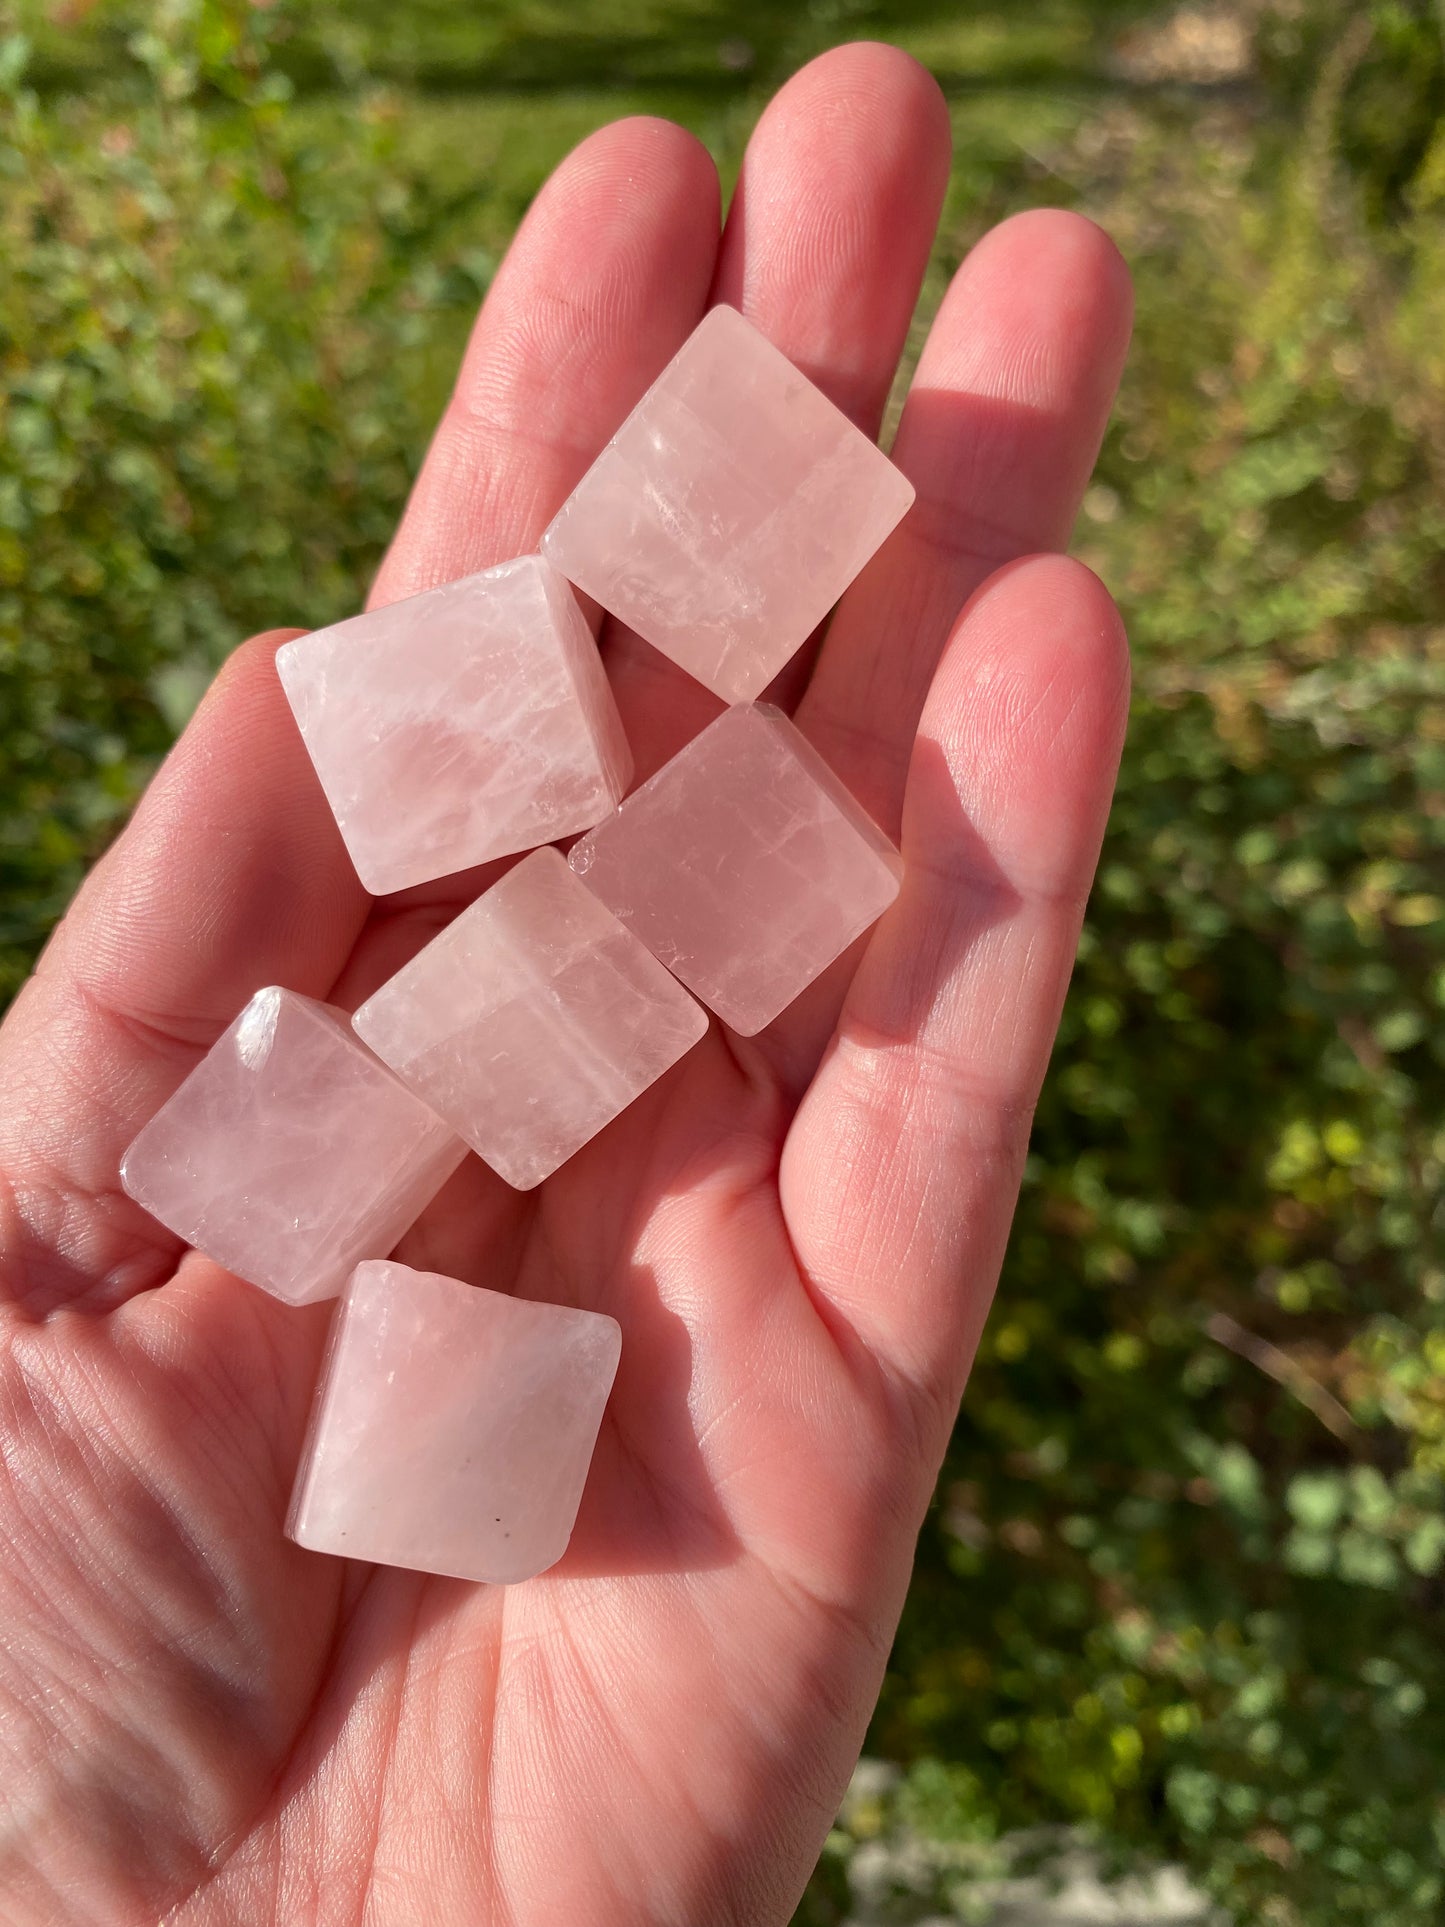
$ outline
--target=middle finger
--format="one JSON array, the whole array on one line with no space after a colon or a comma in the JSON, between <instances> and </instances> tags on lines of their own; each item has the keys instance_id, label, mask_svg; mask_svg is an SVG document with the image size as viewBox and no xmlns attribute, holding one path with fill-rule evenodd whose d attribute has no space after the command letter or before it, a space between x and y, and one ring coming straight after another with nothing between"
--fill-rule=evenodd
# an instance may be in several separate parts
<instances>
[{"instance_id":1,"label":"middle finger","mask_svg":"<svg viewBox=\"0 0 1445 1927\"><path fill-rule=\"evenodd\" d=\"M870 436L876 434L927 266L950 169L951 135L946 104L933 78L909 56L886 45L865 43L835 49L802 68L774 98L751 135L723 238L711 300L737 307ZM720 699L619 622L606 624L603 649L642 781L720 712Z\"/></svg>"}]
</instances>

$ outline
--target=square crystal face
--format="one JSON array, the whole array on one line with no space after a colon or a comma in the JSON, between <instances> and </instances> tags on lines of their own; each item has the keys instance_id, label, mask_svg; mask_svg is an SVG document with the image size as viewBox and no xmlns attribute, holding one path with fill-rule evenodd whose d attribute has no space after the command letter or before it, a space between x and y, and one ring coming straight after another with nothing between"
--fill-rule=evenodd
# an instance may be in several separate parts
<instances>
[{"instance_id":1,"label":"square crystal face","mask_svg":"<svg viewBox=\"0 0 1445 1927\"><path fill-rule=\"evenodd\" d=\"M706 1015L665 969L574 876L560 855L548 847L523 859L357 1010L353 1022L364 1040L511 1185L529 1190L568 1159L690 1049L707 1028Z\"/></svg>"},{"instance_id":2,"label":"square crystal face","mask_svg":"<svg viewBox=\"0 0 1445 1927\"><path fill-rule=\"evenodd\" d=\"M315 1551L472 1580L509 1584L533 1576L561 1558L570 1537L620 1352L620 1328L609 1316L505 1296L393 1263L363 1263L350 1281L334 1326L287 1520L288 1537Z\"/></svg>"},{"instance_id":3,"label":"square crystal face","mask_svg":"<svg viewBox=\"0 0 1445 1927\"><path fill-rule=\"evenodd\" d=\"M121 1163L121 1180L126 1192L179 1237L246 1280L295 1305L335 1295L360 1259L387 1255L466 1154L456 1135L357 1040L344 1014L288 990L272 987L260 991L133 1142Z\"/></svg>"},{"instance_id":4,"label":"square crystal face","mask_svg":"<svg viewBox=\"0 0 1445 1927\"><path fill-rule=\"evenodd\" d=\"M531 555L289 642L276 654L278 673L358 874L369 891L382 895L577 832L600 820L624 792L633 770L630 752L593 638L572 590L541 557Z\"/></svg>"},{"instance_id":5,"label":"square crystal face","mask_svg":"<svg viewBox=\"0 0 1445 1927\"><path fill-rule=\"evenodd\" d=\"M543 536L542 549L560 572L728 703L757 696L806 640L910 507L915 490L876 446L735 309L712 309L613 437Z\"/></svg>"},{"instance_id":6,"label":"square crystal face","mask_svg":"<svg viewBox=\"0 0 1445 1927\"><path fill-rule=\"evenodd\" d=\"M590 890L699 998L736 1031L749 1036L767 1024L888 907L899 890L902 866L898 852L791 722L768 704L730 708L575 846L568 861Z\"/></svg>"}]
</instances>

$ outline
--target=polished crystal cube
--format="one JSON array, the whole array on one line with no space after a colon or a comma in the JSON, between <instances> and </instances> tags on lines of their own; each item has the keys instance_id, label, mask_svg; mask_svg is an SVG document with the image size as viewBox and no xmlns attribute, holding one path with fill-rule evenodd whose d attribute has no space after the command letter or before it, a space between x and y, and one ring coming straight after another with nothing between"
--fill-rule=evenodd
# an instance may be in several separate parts
<instances>
[{"instance_id":1,"label":"polished crystal cube","mask_svg":"<svg viewBox=\"0 0 1445 1927\"><path fill-rule=\"evenodd\" d=\"M360 1036L510 1184L525 1190L539 1183L594 1136L684 1054L707 1029L707 1016L663 967L574 876L560 855L549 847L524 858L358 1009L353 1022Z\"/></svg>"},{"instance_id":2,"label":"polished crystal cube","mask_svg":"<svg viewBox=\"0 0 1445 1927\"><path fill-rule=\"evenodd\" d=\"M297 1544L319 1552L477 1581L517 1583L554 1565L568 1546L620 1352L620 1327L607 1315L520 1299L386 1262L359 1265L339 1308L293 1493L286 1532Z\"/></svg>"},{"instance_id":3,"label":"polished crystal cube","mask_svg":"<svg viewBox=\"0 0 1445 1927\"><path fill-rule=\"evenodd\" d=\"M542 550L561 573L729 703L756 697L803 644L913 503L914 488L877 447L763 336L730 307L710 311L603 450L543 536Z\"/></svg>"},{"instance_id":4,"label":"polished crystal cube","mask_svg":"<svg viewBox=\"0 0 1445 1927\"><path fill-rule=\"evenodd\" d=\"M539 555L504 564L285 644L277 653L278 673L358 874L373 894L386 894L575 833L598 821L622 795L633 770L630 752L592 635L572 590Z\"/></svg>"},{"instance_id":5,"label":"polished crystal cube","mask_svg":"<svg viewBox=\"0 0 1445 1927\"><path fill-rule=\"evenodd\" d=\"M336 1295L359 1260L387 1255L466 1154L455 1133L360 1043L342 1012L285 989L262 989L134 1140L121 1163L121 1181L127 1193L181 1239L252 1283L293 1305Z\"/></svg>"},{"instance_id":6,"label":"polished crystal cube","mask_svg":"<svg viewBox=\"0 0 1445 1927\"><path fill-rule=\"evenodd\" d=\"M890 905L899 890L902 866L898 852L791 722L770 705L741 705L725 712L571 850L570 865L607 908L706 1005L741 1035L753 1034L773 1019Z\"/></svg>"}]
</instances>

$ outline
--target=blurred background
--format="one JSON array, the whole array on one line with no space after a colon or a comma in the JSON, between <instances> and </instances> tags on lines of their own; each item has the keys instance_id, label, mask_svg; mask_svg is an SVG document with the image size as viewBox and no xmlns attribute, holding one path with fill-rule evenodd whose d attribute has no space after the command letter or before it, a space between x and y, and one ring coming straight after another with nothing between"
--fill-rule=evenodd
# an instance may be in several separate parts
<instances>
[{"instance_id":1,"label":"blurred background","mask_svg":"<svg viewBox=\"0 0 1445 1927\"><path fill-rule=\"evenodd\" d=\"M1445 49L1435 0L1255 0L1168 7L1117 0L315 0L0 4L0 990L9 993L228 648L252 629L350 613L385 542L498 255L547 170L588 129L639 107L694 127L730 174L767 93L809 53L860 34L893 39L931 65L952 103L957 171L919 327L970 241L1003 213L1045 201L1081 208L1111 228L1138 277L1137 345L1076 544L1122 599L1138 656L1137 698L1123 776L1002 1289L944 1475L866 1757L800 1916L800 1922L1265 1922L1271 1927L1427 1927L1445 1916L1445 947Z\"/></svg>"}]
</instances>

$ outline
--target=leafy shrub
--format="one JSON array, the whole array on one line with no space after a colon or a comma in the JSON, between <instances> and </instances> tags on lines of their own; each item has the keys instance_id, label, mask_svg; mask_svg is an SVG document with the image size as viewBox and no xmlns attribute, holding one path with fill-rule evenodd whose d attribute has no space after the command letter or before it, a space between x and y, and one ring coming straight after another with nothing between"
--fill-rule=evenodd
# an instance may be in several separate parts
<instances>
[{"instance_id":1,"label":"leafy shrub","mask_svg":"<svg viewBox=\"0 0 1445 1927\"><path fill-rule=\"evenodd\" d=\"M12 31L0 47L0 234L8 269L0 288L0 634L0 992L14 989L35 947L225 651L253 627L331 620L352 606L404 497L415 434L416 401L394 377L395 360L425 319L408 255L410 196L388 169L388 127L381 115L355 114L343 142L299 139L286 110L287 86L265 59L276 15L243 4L188 6L168 0L128 36L111 85L89 96L40 97L27 83L30 43Z\"/></svg>"}]
</instances>

